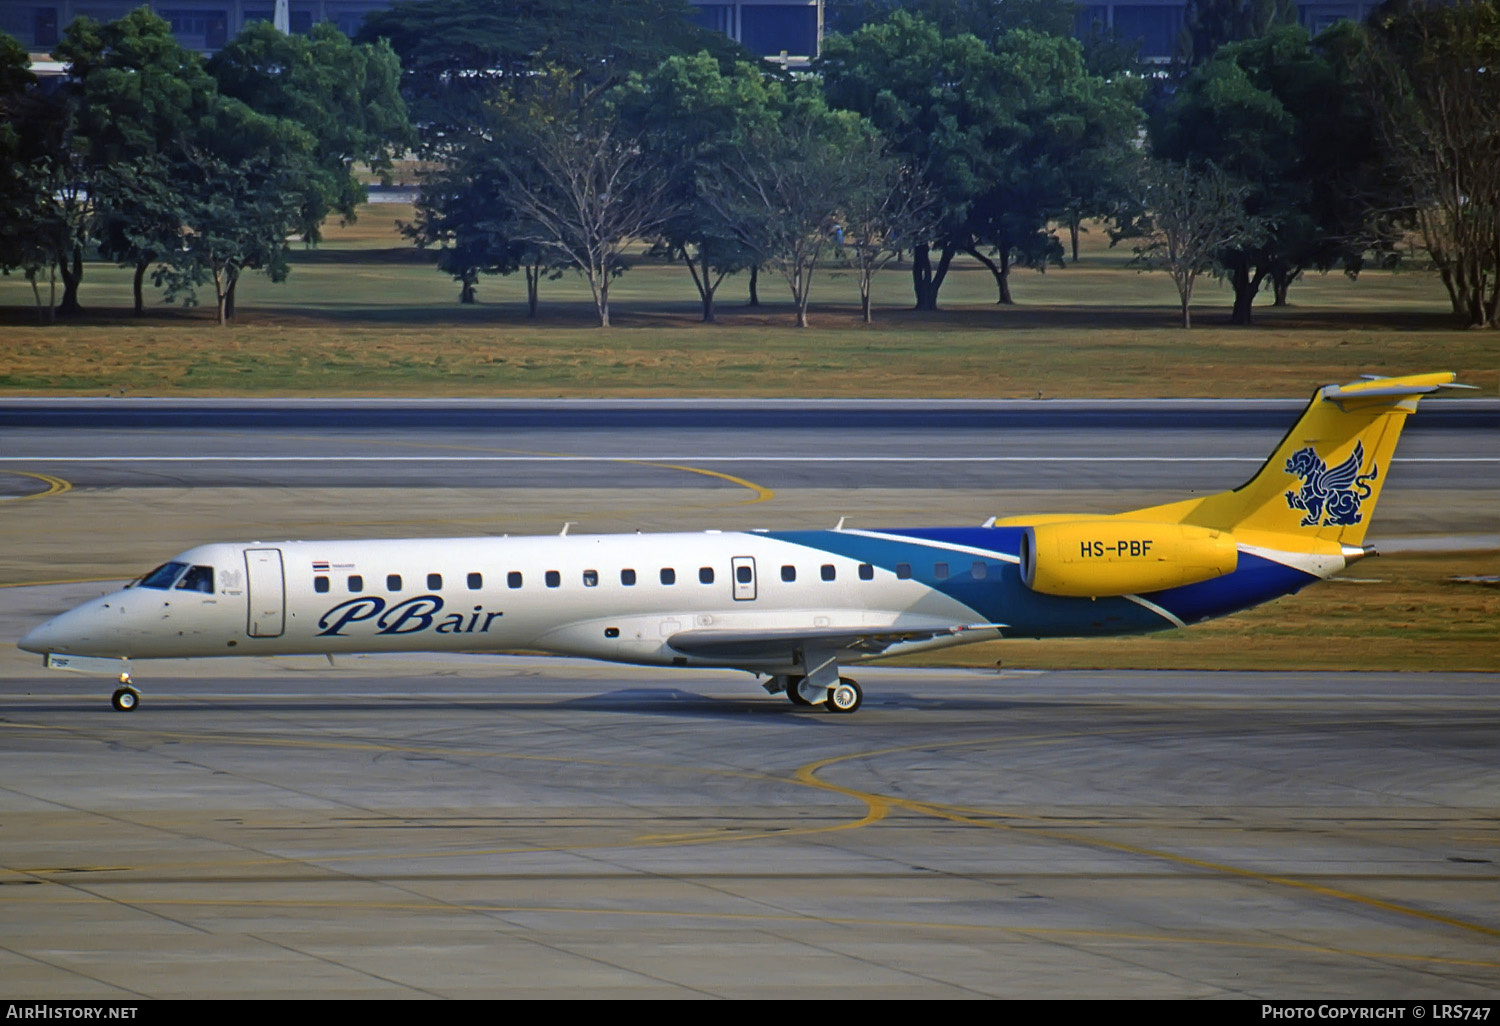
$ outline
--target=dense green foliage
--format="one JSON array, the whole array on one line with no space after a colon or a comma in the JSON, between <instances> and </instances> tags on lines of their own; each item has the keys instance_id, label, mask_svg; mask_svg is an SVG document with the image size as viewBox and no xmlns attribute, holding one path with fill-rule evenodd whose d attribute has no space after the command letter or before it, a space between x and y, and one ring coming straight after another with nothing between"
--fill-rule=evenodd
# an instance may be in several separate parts
<instances>
[{"instance_id":1,"label":"dense green foliage","mask_svg":"<svg viewBox=\"0 0 1500 1026\"><path fill-rule=\"evenodd\" d=\"M633 242L688 270L709 323L721 283L741 271L783 275L804 324L813 265L842 262L856 269L867 318L870 276L898 253L910 253L915 308L933 311L955 257L968 255L992 272L998 303L1012 304L1012 268L1060 266L1084 219L1108 221L1114 238L1139 237L1143 261L1175 270L1185 314L1193 278L1211 272L1233 286L1232 323L1247 324L1263 286L1280 306L1301 274L1395 259L1411 237L1438 269L1458 315L1475 326L1500 321L1500 156L1491 151L1500 134L1500 0L1392 0L1364 26L1343 25L1311 39L1287 0L1189 0L1179 63L1151 69L1111 38L1071 39L1076 8L1049 0L852 0L829 7L834 28L810 74L755 59L721 34L696 28L686 0L623 0L605 5L536 0L418 0L372 14L355 42L323 23L301 37L254 22L207 62L181 47L145 7L109 24L77 19L55 53L69 68L60 88L42 88L15 42L0 35L0 271L25 273L44 316L76 314L85 259L96 254L134 269L138 313L147 274L174 299L212 282L221 319L232 317L236 282L246 269L284 278L289 237L317 243L327 217L352 218L366 180L414 152L425 168L415 218L403 229L473 301L482 276L525 271L529 313L536 317L541 279L575 269L592 286L601 325L609 324L609 284L627 268L622 249ZM1199 210L1207 193L1236 206L1188 261L1162 258L1165 224Z\"/></svg>"},{"instance_id":2,"label":"dense green foliage","mask_svg":"<svg viewBox=\"0 0 1500 1026\"><path fill-rule=\"evenodd\" d=\"M149 268L169 298L195 301L196 286L213 282L220 321L232 316L234 285L244 270L263 270L276 281L287 274L287 237L296 233L316 242L318 227L332 210L350 216L365 194L352 173L356 162L379 168L410 134L399 92L399 68L388 46L355 46L329 26L318 26L310 37L283 36L263 24L252 24L208 65L174 39L167 23L144 7L108 24L81 17L70 24L54 55L69 68L60 88L45 91L24 69L24 58L9 40L0 50L3 88L6 232L0 266L22 269L32 280L60 275L64 287L58 313L76 315L85 254L92 250L135 269L135 310L143 310L142 283Z\"/></svg>"},{"instance_id":3,"label":"dense green foliage","mask_svg":"<svg viewBox=\"0 0 1500 1026\"><path fill-rule=\"evenodd\" d=\"M1377 177L1373 169L1380 159L1368 113L1338 52L1326 50L1297 25L1274 29L1258 38L1228 44L1186 76L1172 104L1151 123L1152 150L1160 157L1196 166L1212 163L1245 184L1245 211L1268 226L1253 244L1240 243L1219 251L1218 266L1235 291L1232 323L1250 324L1253 299L1267 280L1274 284L1277 304L1285 304L1288 286L1306 270L1328 270L1338 265L1356 273L1366 249L1377 241L1367 229L1362 188Z\"/></svg>"},{"instance_id":4,"label":"dense green foliage","mask_svg":"<svg viewBox=\"0 0 1500 1026\"><path fill-rule=\"evenodd\" d=\"M1177 58L1179 62L1191 67L1213 59L1221 46L1262 36L1279 27L1297 24L1297 9L1293 0L1187 0L1184 12L1184 21L1177 45Z\"/></svg>"},{"instance_id":5,"label":"dense green foliage","mask_svg":"<svg viewBox=\"0 0 1500 1026\"><path fill-rule=\"evenodd\" d=\"M831 104L865 114L888 139L894 150L920 169L939 206L934 232L914 247L913 284L918 309L935 309L939 290L956 253L970 253L993 270L1001 303L1011 302L1008 277L1012 262L1035 266L1060 260L1063 251L1051 225L1078 210L1094 212L1108 204L1107 195L1118 188L1117 165L1097 156L1129 149L1143 117L1135 101L1140 92L1128 79L1109 80L1088 73L1079 44L1070 39L1023 29L1011 29L988 42L971 33L945 35L933 24L900 10L888 20L828 41L819 67Z\"/></svg>"},{"instance_id":6,"label":"dense green foliage","mask_svg":"<svg viewBox=\"0 0 1500 1026\"><path fill-rule=\"evenodd\" d=\"M314 25L309 35L282 34L265 21L251 23L209 61L208 68L223 95L237 99L261 114L287 119L303 127L312 137L315 169L301 203L299 233L316 243L320 226L332 212L352 219L355 207L366 199L366 190L355 173L356 164L380 174L405 150L411 136L401 92L401 63L385 41L356 45L329 23Z\"/></svg>"}]
</instances>

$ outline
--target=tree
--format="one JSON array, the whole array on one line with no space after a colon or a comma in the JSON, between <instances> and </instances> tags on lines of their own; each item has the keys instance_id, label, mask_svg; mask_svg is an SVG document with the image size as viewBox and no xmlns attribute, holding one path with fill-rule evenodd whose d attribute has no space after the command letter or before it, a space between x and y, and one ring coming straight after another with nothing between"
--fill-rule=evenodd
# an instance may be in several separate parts
<instances>
[{"instance_id":1,"label":"tree","mask_svg":"<svg viewBox=\"0 0 1500 1026\"><path fill-rule=\"evenodd\" d=\"M1110 211L1117 206L1142 116L1134 100L1140 90L1127 79L1108 81L1088 74L1080 45L1072 40L1015 29L997 40L996 51L1005 60L1007 93L1016 123L999 155L992 186L975 204L969 220L975 243L967 250L990 269L997 284L998 302L1010 305L1009 272L1012 262L1044 269L1050 263L1061 265L1063 250L1050 225L1076 214ZM990 246L998 262L988 260L979 247Z\"/></svg>"},{"instance_id":2,"label":"tree","mask_svg":"<svg viewBox=\"0 0 1500 1026\"><path fill-rule=\"evenodd\" d=\"M182 162L181 154L139 154L134 159L106 165L94 179L105 202L97 222L97 243L101 254L133 269L132 285L133 311L136 316L144 316L144 282L148 270L164 253L180 245L186 226L184 220L186 212L176 183Z\"/></svg>"},{"instance_id":3,"label":"tree","mask_svg":"<svg viewBox=\"0 0 1500 1026\"><path fill-rule=\"evenodd\" d=\"M1345 62L1312 41L1305 30L1296 25L1275 29L1257 38L1222 46L1214 58L1188 74L1170 105L1152 124L1152 149L1158 157L1195 164L1210 161L1251 186L1246 195L1247 212L1263 219L1270 226L1252 246L1235 247L1223 253L1221 270L1234 288L1233 324L1250 324L1255 298L1267 280L1273 284L1277 302L1284 305L1289 284L1308 269L1328 270L1341 263L1352 273L1358 271L1364 249L1379 242L1371 232L1358 197L1372 182L1371 168L1380 161L1368 110L1354 87Z\"/></svg>"},{"instance_id":4,"label":"tree","mask_svg":"<svg viewBox=\"0 0 1500 1026\"><path fill-rule=\"evenodd\" d=\"M848 191L840 212L841 248L857 269L863 322L872 323L871 296L873 277L901 252L911 249L918 241L927 237L932 225L934 199L916 171L885 152L883 142L879 149L851 167L852 176L847 180Z\"/></svg>"},{"instance_id":5,"label":"tree","mask_svg":"<svg viewBox=\"0 0 1500 1026\"><path fill-rule=\"evenodd\" d=\"M1064 185L1067 192L1060 221L1068 228L1071 262L1078 263L1083 220L1098 219L1117 225L1131 216L1130 202L1136 195L1138 183L1133 180L1140 158L1139 135L1144 109L1160 105L1154 93L1165 90L1166 80L1156 76L1140 56L1140 41L1120 37L1097 21L1091 21L1080 47L1086 75L1111 85L1119 98L1130 101L1127 123L1117 124L1114 132L1093 132L1067 161Z\"/></svg>"},{"instance_id":6,"label":"tree","mask_svg":"<svg viewBox=\"0 0 1500 1026\"><path fill-rule=\"evenodd\" d=\"M1019 28L1055 36L1067 36L1073 32L1078 5L1068 0L834 0L828 4L827 18L830 31L848 34L868 24L886 19L899 8L938 27L944 35L969 34L986 41L992 41L1010 30Z\"/></svg>"},{"instance_id":7,"label":"tree","mask_svg":"<svg viewBox=\"0 0 1500 1026\"><path fill-rule=\"evenodd\" d=\"M312 138L293 121L259 114L237 100L220 97L201 123L199 132L185 144L174 182L184 210L181 243L161 256L162 265L155 275L156 285L166 285L168 302L181 297L188 303L195 302L195 286L210 280L216 291L216 320L221 326L233 318L233 295L245 270L263 270L274 283L286 279L288 239L302 221L302 199L314 170Z\"/></svg>"},{"instance_id":8,"label":"tree","mask_svg":"<svg viewBox=\"0 0 1500 1026\"><path fill-rule=\"evenodd\" d=\"M478 113L504 93L523 100L534 85L544 84L536 73L547 66L571 72L578 104L587 105L634 71L649 70L670 54L709 52L725 63L752 56L722 34L695 26L693 8L684 0L617 0L604 4L570 0L415 0L368 13L356 39L366 44L388 39L403 68L403 89L413 122L421 127L421 145L440 155L469 139L483 119Z\"/></svg>"},{"instance_id":9,"label":"tree","mask_svg":"<svg viewBox=\"0 0 1500 1026\"><path fill-rule=\"evenodd\" d=\"M1370 17L1360 73L1390 167L1401 185L1423 246L1438 270L1456 314L1470 327L1500 328L1500 72L1500 5L1491 0L1462 0L1448 5L1412 1L1386 4Z\"/></svg>"},{"instance_id":10,"label":"tree","mask_svg":"<svg viewBox=\"0 0 1500 1026\"><path fill-rule=\"evenodd\" d=\"M617 125L610 110L573 112L565 109L566 95L561 89L549 106L535 104L525 118L519 119L511 154L498 162L516 213L517 238L555 254L580 271L589 282L602 328L610 327L609 286L622 271L621 256L626 242L655 234L675 211L668 170L640 139ZM562 76L560 82L565 88L568 76Z\"/></svg>"},{"instance_id":11,"label":"tree","mask_svg":"<svg viewBox=\"0 0 1500 1026\"><path fill-rule=\"evenodd\" d=\"M1166 269L1180 294L1182 327L1191 328L1190 303L1197 278L1214 267L1223 250L1251 242L1265 227L1261 221L1245 212L1244 202L1249 186L1235 182L1213 163L1197 169L1182 164L1152 161L1142 166L1142 207L1146 213L1131 231L1143 240L1134 246L1136 264L1146 270Z\"/></svg>"},{"instance_id":12,"label":"tree","mask_svg":"<svg viewBox=\"0 0 1500 1026\"><path fill-rule=\"evenodd\" d=\"M525 273L528 318L537 318L539 305L539 287L542 277L559 278L566 261L524 238L506 172L512 155L508 135L491 147L470 146L423 178L421 199L413 222L400 224L401 233L421 247L437 247L439 268L460 283L460 303L473 304L480 275Z\"/></svg>"},{"instance_id":13,"label":"tree","mask_svg":"<svg viewBox=\"0 0 1500 1026\"><path fill-rule=\"evenodd\" d=\"M355 44L329 22L318 23L308 35L284 34L265 21L251 22L209 61L208 68L223 95L238 99L259 113L291 120L303 127L314 141L314 169L302 195L300 232L310 244L319 241L321 224L335 211L345 221L353 221L357 206L367 199L365 187L354 172L358 164L377 174L390 168L392 159L405 151L413 137L400 91L400 63L387 41Z\"/></svg>"},{"instance_id":14,"label":"tree","mask_svg":"<svg viewBox=\"0 0 1500 1026\"><path fill-rule=\"evenodd\" d=\"M708 52L724 67L751 56L724 35L696 27L686 0L623 0L603 5L564 0L419 0L369 14L357 39L367 43L387 38L403 65L403 91L413 123L419 126L418 150L441 169L425 178L416 219L406 230L418 245L441 246L439 266L462 282L461 300L472 301L479 275L527 270L529 309L534 312L539 277L562 258L556 249L540 250L527 232L520 234L509 184L525 163L514 160L513 141L529 130L510 113L534 103L553 104L558 74L566 75L574 110L588 111L633 72L647 72L671 54Z\"/></svg>"},{"instance_id":15,"label":"tree","mask_svg":"<svg viewBox=\"0 0 1500 1026\"><path fill-rule=\"evenodd\" d=\"M671 180L668 189L674 213L662 225L655 238L654 253L684 262L699 293L704 323L715 322L714 295L726 276L757 264L757 247L749 246L716 215L703 189L702 170L728 162L756 133L769 129L786 103L785 91L764 72L765 63L737 62L727 71L706 51L690 56L673 56L645 75L635 74L612 98L624 122L640 133L643 144L658 156Z\"/></svg>"},{"instance_id":16,"label":"tree","mask_svg":"<svg viewBox=\"0 0 1500 1026\"><path fill-rule=\"evenodd\" d=\"M1177 42L1177 60L1184 68L1192 68L1213 58L1222 45L1263 36L1277 27L1297 24L1297 7L1292 0L1187 0L1184 11L1184 23Z\"/></svg>"},{"instance_id":17,"label":"tree","mask_svg":"<svg viewBox=\"0 0 1500 1026\"><path fill-rule=\"evenodd\" d=\"M183 48L172 35L167 22L144 7L105 25L81 18L71 26L56 55L68 63L72 114L71 161L77 179L86 184L93 216L86 233L104 256L134 269L133 288L135 314L144 313L143 283L146 272L161 253L178 245L183 229L183 211L173 184L187 143L216 101L216 87L196 54Z\"/></svg>"},{"instance_id":18,"label":"tree","mask_svg":"<svg viewBox=\"0 0 1500 1026\"><path fill-rule=\"evenodd\" d=\"M1003 70L997 57L973 34L944 37L934 25L899 9L884 22L866 25L850 35L828 38L818 65L830 106L860 113L869 119L902 157L921 172L936 199L933 235L913 246L912 273L916 309L935 310L939 291L954 257L972 236L967 227L972 206L995 179L994 164L1015 122L1002 85ZM935 265L930 253L939 250Z\"/></svg>"},{"instance_id":19,"label":"tree","mask_svg":"<svg viewBox=\"0 0 1500 1026\"><path fill-rule=\"evenodd\" d=\"M883 143L870 124L853 113L828 110L817 93L804 90L781 120L772 127L753 131L743 151L705 172L703 191L727 230L757 254L758 262L780 271L791 292L798 327L806 327L812 275L825 248L831 243L840 214L851 204L851 190L860 182L858 169L883 157Z\"/></svg>"},{"instance_id":20,"label":"tree","mask_svg":"<svg viewBox=\"0 0 1500 1026\"><path fill-rule=\"evenodd\" d=\"M30 70L30 59L24 47L11 37L0 32L0 274L20 269L31 284L40 316L50 322L55 311L55 294L49 294L48 302L43 305L38 280L44 272L55 283L58 246L52 236L56 227L50 220L52 197L59 182L55 174L55 146L50 146L47 132L53 107L37 93L37 80Z\"/></svg>"},{"instance_id":21,"label":"tree","mask_svg":"<svg viewBox=\"0 0 1500 1026\"><path fill-rule=\"evenodd\" d=\"M1008 273L1011 262L1038 264L1061 257L1061 247L1047 226L1094 188L1074 174L1083 153L1132 146L1141 116L1128 83L1088 75L1077 42L1021 29L1005 32L990 46L973 34L945 36L934 26L899 10L887 21L828 41L820 66L831 105L865 114L890 141L893 149L921 172L937 200L934 232L913 249L913 280L917 309L935 309L939 289L955 254L967 251L991 268L1001 302L1009 302ZM933 247L941 253L935 266L930 259ZM997 256L998 264L983 253L987 248Z\"/></svg>"}]
</instances>

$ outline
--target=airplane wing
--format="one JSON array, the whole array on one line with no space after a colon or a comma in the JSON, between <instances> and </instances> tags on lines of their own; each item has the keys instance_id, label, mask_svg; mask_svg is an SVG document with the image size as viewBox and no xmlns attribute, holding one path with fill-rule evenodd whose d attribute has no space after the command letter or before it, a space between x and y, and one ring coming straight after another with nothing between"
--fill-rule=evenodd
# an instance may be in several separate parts
<instances>
[{"instance_id":1,"label":"airplane wing","mask_svg":"<svg viewBox=\"0 0 1500 1026\"><path fill-rule=\"evenodd\" d=\"M980 630L996 630L1004 628L1005 624L981 623L977 624L949 624L917 628L842 627L745 630L724 630L704 629L684 631L672 635L666 640L670 647L687 655L728 660L764 661L788 658L791 653L811 647L828 650L850 650L870 654L878 654L898 643L929 640Z\"/></svg>"}]
</instances>

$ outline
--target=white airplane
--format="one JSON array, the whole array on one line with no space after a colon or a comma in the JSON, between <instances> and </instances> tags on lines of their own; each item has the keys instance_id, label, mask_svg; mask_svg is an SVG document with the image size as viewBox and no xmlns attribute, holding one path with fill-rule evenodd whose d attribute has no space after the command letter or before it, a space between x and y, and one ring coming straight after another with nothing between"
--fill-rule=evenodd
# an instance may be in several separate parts
<instances>
[{"instance_id":1,"label":"white airplane","mask_svg":"<svg viewBox=\"0 0 1500 1026\"><path fill-rule=\"evenodd\" d=\"M130 659L250 655L533 650L644 665L735 668L770 678L762 686L799 704L850 714L862 704L862 689L839 668L882 657L992 639L1127 634L1183 627L1292 593L1369 553L1363 539L1403 423L1421 396L1455 384L1450 372L1324 386L1254 478L1233 491L1110 516L1068 514L992 519L981 526L885 530L774 531L210 544L187 550L130 585L40 624L19 642L51 667L119 675L113 707L132 711L141 697L131 681Z\"/></svg>"}]
</instances>

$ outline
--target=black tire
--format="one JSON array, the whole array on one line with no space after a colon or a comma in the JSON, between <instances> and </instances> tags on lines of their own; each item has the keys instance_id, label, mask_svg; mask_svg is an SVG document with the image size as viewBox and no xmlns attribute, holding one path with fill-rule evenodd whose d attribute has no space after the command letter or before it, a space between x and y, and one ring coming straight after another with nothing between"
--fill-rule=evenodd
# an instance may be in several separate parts
<instances>
[{"instance_id":1,"label":"black tire","mask_svg":"<svg viewBox=\"0 0 1500 1026\"><path fill-rule=\"evenodd\" d=\"M788 698L794 705L806 707L812 704L800 694L798 687L804 678L800 677L790 677L788 680L785 693Z\"/></svg>"},{"instance_id":2,"label":"black tire","mask_svg":"<svg viewBox=\"0 0 1500 1026\"><path fill-rule=\"evenodd\" d=\"M112 695L111 704L116 711L125 712L133 711L138 706L140 695L134 689L122 687L116 690Z\"/></svg>"}]
</instances>

